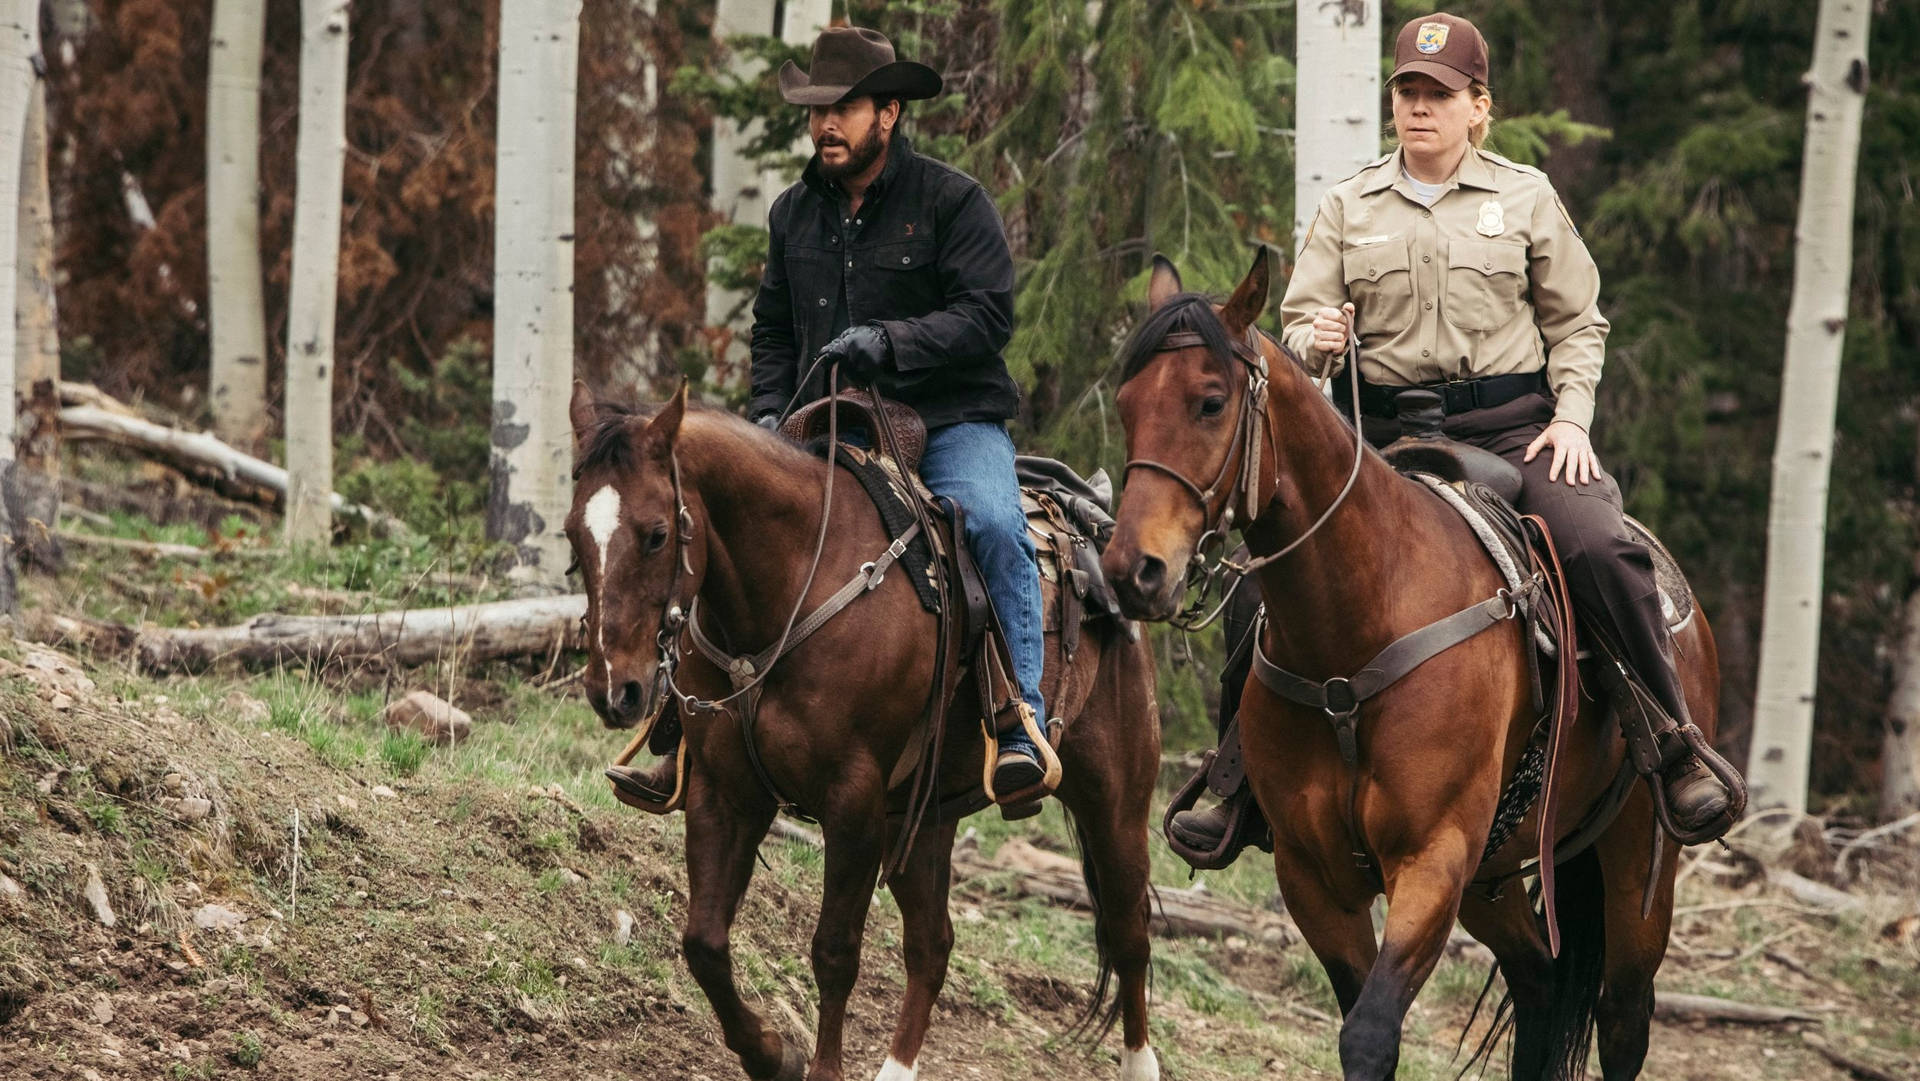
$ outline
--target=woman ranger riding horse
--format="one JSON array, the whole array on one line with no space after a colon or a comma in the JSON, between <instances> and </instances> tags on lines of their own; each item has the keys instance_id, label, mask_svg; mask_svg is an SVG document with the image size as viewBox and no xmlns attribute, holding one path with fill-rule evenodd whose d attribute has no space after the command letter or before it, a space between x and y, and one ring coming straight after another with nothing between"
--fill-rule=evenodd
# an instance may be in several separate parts
<instances>
[{"instance_id":1,"label":"woman ranger riding horse","mask_svg":"<svg viewBox=\"0 0 1920 1081\"><path fill-rule=\"evenodd\" d=\"M1636 750L1660 761L1658 776L1682 839L1694 844L1716 837L1729 826L1730 793L1675 734L1688 721L1648 549L1627 532L1618 487L1600 465L1588 436L1609 324L1597 308L1599 280L1596 266L1544 174L1482 150L1491 113L1486 42L1471 21L1436 13L1407 22L1398 37L1389 88L1399 149L1331 189L1322 200L1283 301L1284 343L1317 374L1338 370L1353 330L1360 342L1360 407L1368 440L1382 446L1400 435L1395 398L1408 388L1423 387L1443 394L1446 436L1494 452L1520 468L1526 482L1517 509L1543 518L1553 533L1584 620L1616 643L1672 723L1659 725L1657 747ZM1176 815L1168 828L1179 845L1201 852L1219 852L1229 830L1238 830L1237 845L1255 841L1264 824L1245 784L1218 806Z\"/></svg>"},{"instance_id":2,"label":"woman ranger riding horse","mask_svg":"<svg viewBox=\"0 0 1920 1081\"><path fill-rule=\"evenodd\" d=\"M815 44L810 72L788 63L778 78L787 103L809 107L809 131L817 152L798 181L777 197L770 210L768 257L753 308L751 414L756 423L774 430L787 412L828 394L829 365L837 363L841 375L915 408L929 429L919 472L933 494L951 498L965 510L966 540L986 580L1026 706L1020 723L1001 735L992 785L996 796L1009 796L1058 782L1058 762L1038 727L1047 718L1041 696L1044 618L1037 560L1015 474L1013 444L1003 424L1018 408L1018 391L1000 354L1012 331L1014 271L1003 228L990 196L970 176L916 152L896 128L905 101L938 96L942 77L924 64L897 60L889 39L869 28L826 29ZM674 792L675 764L671 755L652 774L617 766L608 775L647 804L664 805Z\"/></svg>"}]
</instances>

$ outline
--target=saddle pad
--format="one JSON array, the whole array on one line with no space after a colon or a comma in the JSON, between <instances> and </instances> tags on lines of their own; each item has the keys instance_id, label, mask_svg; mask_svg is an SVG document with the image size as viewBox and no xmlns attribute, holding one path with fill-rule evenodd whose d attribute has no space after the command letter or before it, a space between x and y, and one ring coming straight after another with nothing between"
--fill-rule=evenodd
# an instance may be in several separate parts
<instances>
[{"instance_id":1,"label":"saddle pad","mask_svg":"<svg viewBox=\"0 0 1920 1081\"><path fill-rule=\"evenodd\" d=\"M1664 617L1671 632L1678 633L1691 619L1695 609L1695 599L1690 586L1677 562L1661 541L1642 523L1629 515L1624 517L1631 535L1648 548L1651 554Z\"/></svg>"},{"instance_id":2,"label":"saddle pad","mask_svg":"<svg viewBox=\"0 0 1920 1081\"><path fill-rule=\"evenodd\" d=\"M1474 483L1454 484L1434 475L1417 472L1406 474L1423 482L1462 516L1496 563L1510 588L1516 588L1523 577L1517 557L1517 535L1504 523L1515 516L1512 508L1486 487ZM1692 617L1695 602L1690 586L1672 555L1645 525L1628 515L1623 515L1631 536L1650 550L1663 614L1671 632L1678 632ZM1541 649L1551 656L1552 648L1542 633Z\"/></svg>"},{"instance_id":3,"label":"saddle pad","mask_svg":"<svg viewBox=\"0 0 1920 1081\"><path fill-rule=\"evenodd\" d=\"M929 498L916 478L911 495L899 474L887 466L891 461L866 449L843 444L837 448L836 460L852 474L866 492L879 514L890 538L897 539L913 526L916 519L908 498ZM924 609L936 615L939 611L939 596L933 577L935 573L930 537L917 536L901 556L900 565L904 568Z\"/></svg>"}]
</instances>

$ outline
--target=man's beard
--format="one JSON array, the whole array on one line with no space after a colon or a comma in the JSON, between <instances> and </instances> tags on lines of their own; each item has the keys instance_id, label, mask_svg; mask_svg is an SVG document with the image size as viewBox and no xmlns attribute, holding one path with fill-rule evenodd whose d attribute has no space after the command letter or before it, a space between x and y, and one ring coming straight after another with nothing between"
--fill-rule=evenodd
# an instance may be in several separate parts
<instances>
[{"instance_id":1,"label":"man's beard","mask_svg":"<svg viewBox=\"0 0 1920 1081\"><path fill-rule=\"evenodd\" d=\"M823 158L819 164L819 171L822 177L831 182L837 182L860 175L877 161L885 150L886 145L881 136L879 125L875 124L869 130L867 137L859 144L850 146L848 160L839 166L829 165ZM848 145L842 142L837 145Z\"/></svg>"}]
</instances>

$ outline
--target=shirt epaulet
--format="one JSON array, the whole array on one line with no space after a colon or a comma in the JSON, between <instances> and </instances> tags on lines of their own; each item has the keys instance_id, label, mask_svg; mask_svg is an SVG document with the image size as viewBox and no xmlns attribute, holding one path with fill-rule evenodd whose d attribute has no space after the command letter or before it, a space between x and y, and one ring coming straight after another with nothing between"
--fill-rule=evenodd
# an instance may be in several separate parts
<instances>
[{"instance_id":1,"label":"shirt epaulet","mask_svg":"<svg viewBox=\"0 0 1920 1081\"><path fill-rule=\"evenodd\" d=\"M1549 179L1544 172L1535 167L1521 164L1508 159L1501 155L1482 149L1478 152L1491 163L1539 180L1546 181Z\"/></svg>"}]
</instances>

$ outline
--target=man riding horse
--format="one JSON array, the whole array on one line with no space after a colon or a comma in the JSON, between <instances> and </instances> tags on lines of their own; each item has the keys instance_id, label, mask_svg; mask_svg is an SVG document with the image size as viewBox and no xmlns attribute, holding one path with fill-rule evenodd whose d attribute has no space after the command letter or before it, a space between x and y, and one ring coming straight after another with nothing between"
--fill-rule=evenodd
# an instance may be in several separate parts
<instances>
[{"instance_id":1,"label":"man riding horse","mask_svg":"<svg viewBox=\"0 0 1920 1081\"><path fill-rule=\"evenodd\" d=\"M919 473L929 490L964 507L966 542L984 575L1028 715L1000 736L992 788L997 795L1028 793L1057 771L1039 743L1044 619L1034 543L1029 535L1005 421L1014 416L1020 394L1000 355L1012 331L1014 271L1004 229L991 199L974 178L915 151L898 128L905 102L939 95L942 77L926 65L897 60L889 39L870 29L843 27L824 30L814 45L810 71L789 63L778 74L785 101L807 107L814 154L799 180L776 198L769 213L769 249L753 312L751 417L771 430L800 405L828 396L830 371L915 409L928 431ZM674 791L672 755L651 773L618 769L614 780L648 800L660 803Z\"/></svg>"},{"instance_id":2,"label":"man riding horse","mask_svg":"<svg viewBox=\"0 0 1920 1081\"><path fill-rule=\"evenodd\" d=\"M1518 509L1545 518L1562 553L1582 619L1617 645L1666 716L1658 724L1627 728L1636 756L1659 765L1649 779L1660 786L1684 841L1699 844L1730 827L1730 793L1677 735L1690 719L1675 671L1650 553L1624 526L1620 490L1595 457L1588 435L1609 324L1598 310L1599 272L1544 174L1482 150L1492 104L1486 43L1473 23L1444 13L1409 20L1399 35L1390 89L1400 148L1329 190L1302 247L1283 302L1284 342L1313 372L1337 372L1355 333L1361 347L1359 405L1368 441L1383 446L1401 434L1396 399L1412 387L1441 391L1446 435L1505 457L1526 477ZM1219 805L1177 813L1167 828L1177 848L1229 860L1242 844L1263 842L1266 826L1244 783Z\"/></svg>"}]
</instances>

